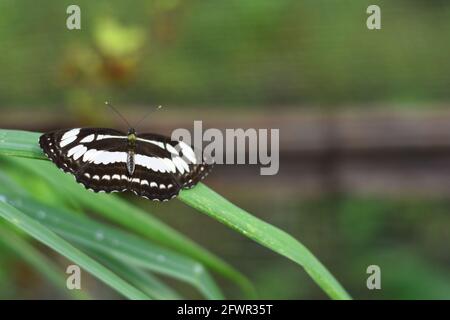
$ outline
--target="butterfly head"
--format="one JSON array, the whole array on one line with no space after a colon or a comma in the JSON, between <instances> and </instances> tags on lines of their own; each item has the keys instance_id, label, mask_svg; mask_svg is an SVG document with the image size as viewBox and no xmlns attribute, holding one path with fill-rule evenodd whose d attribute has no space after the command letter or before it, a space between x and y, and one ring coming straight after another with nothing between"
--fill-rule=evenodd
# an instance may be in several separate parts
<instances>
[{"instance_id":1,"label":"butterfly head","mask_svg":"<svg viewBox=\"0 0 450 320\"><path fill-rule=\"evenodd\" d=\"M130 142L134 142L136 139L136 132L134 128L130 128L127 133L128 139Z\"/></svg>"}]
</instances>

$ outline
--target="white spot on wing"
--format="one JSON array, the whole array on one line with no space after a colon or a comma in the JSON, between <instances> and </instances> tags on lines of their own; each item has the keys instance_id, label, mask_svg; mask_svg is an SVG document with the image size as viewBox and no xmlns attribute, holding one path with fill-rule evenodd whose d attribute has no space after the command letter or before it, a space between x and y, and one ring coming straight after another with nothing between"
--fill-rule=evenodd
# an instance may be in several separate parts
<instances>
[{"instance_id":1,"label":"white spot on wing","mask_svg":"<svg viewBox=\"0 0 450 320\"><path fill-rule=\"evenodd\" d=\"M85 146L82 145L78 145L70 149L69 150L67 154L68 157L72 157L72 155L73 155Z\"/></svg>"},{"instance_id":2,"label":"white spot on wing","mask_svg":"<svg viewBox=\"0 0 450 320\"><path fill-rule=\"evenodd\" d=\"M168 158L163 158L162 161L164 161L165 164L169 170L171 172L175 173L176 171L176 167L172 160Z\"/></svg>"},{"instance_id":3,"label":"white spot on wing","mask_svg":"<svg viewBox=\"0 0 450 320\"><path fill-rule=\"evenodd\" d=\"M136 155L135 156L135 161L136 165L139 165L147 168L156 172L175 172L171 170L171 169L164 160L163 158L153 157L138 154Z\"/></svg>"},{"instance_id":4,"label":"white spot on wing","mask_svg":"<svg viewBox=\"0 0 450 320\"><path fill-rule=\"evenodd\" d=\"M77 137L76 135L74 136L72 136L63 140L61 140L60 145L61 148L64 147L69 144L75 141Z\"/></svg>"},{"instance_id":5,"label":"white spot on wing","mask_svg":"<svg viewBox=\"0 0 450 320\"><path fill-rule=\"evenodd\" d=\"M82 160L84 161L82 162L89 162L95 159L95 157L98 151L95 149L91 149L87 151L84 155Z\"/></svg>"},{"instance_id":6,"label":"white spot on wing","mask_svg":"<svg viewBox=\"0 0 450 320\"><path fill-rule=\"evenodd\" d=\"M87 150L87 148L85 146L81 145L80 144L81 148L79 148L73 156L74 161L75 160L78 160Z\"/></svg>"},{"instance_id":7,"label":"white spot on wing","mask_svg":"<svg viewBox=\"0 0 450 320\"><path fill-rule=\"evenodd\" d=\"M114 151L116 152L102 151L98 151L94 158L92 162L95 164L108 164L118 162L122 162L126 163L127 161L127 154L126 152L122 152Z\"/></svg>"},{"instance_id":8,"label":"white spot on wing","mask_svg":"<svg viewBox=\"0 0 450 320\"><path fill-rule=\"evenodd\" d=\"M192 164L196 164L197 162L197 160L194 152L191 147L184 142L180 140L179 145L183 154Z\"/></svg>"},{"instance_id":9,"label":"white spot on wing","mask_svg":"<svg viewBox=\"0 0 450 320\"><path fill-rule=\"evenodd\" d=\"M164 149L165 149L164 144L162 142L158 141L145 139L141 138L137 138L138 141L149 143L156 145L161 148Z\"/></svg>"},{"instance_id":10,"label":"white spot on wing","mask_svg":"<svg viewBox=\"0 0 450 320\"><path fill-rule=\"evenodd\" d=\"M173 154L178 155L179 155L178 151L171 145L168 143L166 143L166 149Z\"/></svg>"},{"instance_id":11,"label":"white spot on wing","mask_svg":"<svg viewBox=\"0 0 450 320\"><path fill-rule=\"evenodd\" d=\"M96 140L111 139L128 139L128 137L127 136L123 136L107 135L98 135Z\"/></svg>"},{"instance_id":12,"label":"white spot on wing","mask_svg":"<svg viewBox=\"0 0 450 320\"><path fill-rule=\"evenodd\" d=\"M182 174L186 171L187 173L189 170L188 164L180 157L175 157L172 159L172 163L173 162L180 173Z\"/></svg>"},{"instance_id":13,"label":"white spot on wing","mask_svg":"<svg viewBox=\"0 0 450 320\"><path fill-rule=\"evenodd\" d=\"M91 134L87 136L80 141L81 143L85 143L94 141L95 135L93 134Z\"/></svg>"},{"instance_id":14,"label":"white spot on wing","mask_svg":"<svg viewBox=\"0 0 450 320\"><path fill-rule=\"evenodd\" d=\"M62 140L64 140L70 137L74 136L75 138L75 140L80 131L80 128L75 128L70 130L65 133L64 134L61 139Z\"/></svg>"}]
</instances>

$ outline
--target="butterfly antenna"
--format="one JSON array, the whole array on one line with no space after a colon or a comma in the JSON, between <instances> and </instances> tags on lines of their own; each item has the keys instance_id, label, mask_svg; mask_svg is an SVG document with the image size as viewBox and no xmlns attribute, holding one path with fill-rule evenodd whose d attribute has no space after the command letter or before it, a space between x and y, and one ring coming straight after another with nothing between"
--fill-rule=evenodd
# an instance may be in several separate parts
<instances>
[{"instance_id":1,"label":"butterfly antenna","mask_svg":"<svg viewBox=\"0 0 450 320\"><path fill-rule=\"evenodd\" d=\"M105 101L105 105L111 108L127 125L128 127L128 129L133 127L130 124L122 114L111 104L107 101Z\"/></svg>"},{"instance_id":2,"label":"butterfly antenna","mask_svg":"<svg viewBox=\"0 0 450 320\"><path fill-rule=\"evenodd\" d=\"M135 126L136 129L152 112L157 111L163 108L162 107L161 105L157 106L156 108L152 108L143 118L141 118Z\"/></svg>"}]
</instances>

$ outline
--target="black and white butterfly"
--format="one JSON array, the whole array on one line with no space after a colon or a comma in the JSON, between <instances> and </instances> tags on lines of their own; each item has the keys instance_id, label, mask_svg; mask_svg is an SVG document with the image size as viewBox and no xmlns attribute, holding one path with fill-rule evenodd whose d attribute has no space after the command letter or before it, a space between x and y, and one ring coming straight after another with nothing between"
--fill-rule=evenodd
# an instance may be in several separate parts
<instances>
[{"instance_id":1,"label":"black and white butterfly","mask_svg":"<svg viewBox=\"0 0 450 320\"><path fill-rule=\"evenodd\" d=\"M47 157L61 169L75 176L76 180L87 188L95 192L123 192L129 190L140 196L153 200L166 201L177 196L180 190L193 187L208 174L212 166L203 159L198 159L193 149L187 144L182 141L174 141L167 137L155 134L143 134L137 135L134 129L129 129L127 134L116 130L104 128L73 128L75 129L53 131L43 134L40 138L40 145Z\"/></svg>"}]
</instances>

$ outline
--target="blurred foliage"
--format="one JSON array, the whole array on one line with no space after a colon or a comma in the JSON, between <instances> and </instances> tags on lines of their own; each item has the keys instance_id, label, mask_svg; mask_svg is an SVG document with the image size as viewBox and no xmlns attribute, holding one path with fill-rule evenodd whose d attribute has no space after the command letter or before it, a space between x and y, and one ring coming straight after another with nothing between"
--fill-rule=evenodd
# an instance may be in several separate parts
<instances>
[{"instance_id":1,"label":"blurred foliage","mask_svg":"<svg viewBox=\"0 0 450 320\"><path fill-rule=\"evenodd\" d=\"M38 7L30 0L19 1L5 0L0 3L0 37L3 50L0 59L0 106L35 105L46 106L66 104L91 107L94 101L109 99L129 104L165 104L223 106L241 105L254 106L312 104L343 104L363 102L392 102L441 101L449 98L450 76L449 51L450 3L445 1L354 1L272 0L186 1L136 1L131 4L121 1L76 1L81 8L82 30L68 31L65 26L66 8L72 2L43 0ZM372 32L366 28L366 9L369 4L379 4L382 9L382 30Z\"/></svg>"},{"instance_id":2,"label":"blurred foliage","mask_svg":"<svg viewBox=\"0 0 450 320\"><path fill-rule=\"evenodd\" d=\"M335 263L342 272L343 281L361 298L375 299L379 298L390 299L450 299L450 271L448 267L450 260L450 236L447 229L450 224L450 202L445 199L384 199L343 196L337 198L325 198L300 204L299 211L308 212L308 223L312 229L310 237L326 238L317 245L323 248L312 247L321 252L338 251L339 255L334 255ZM382 290L367 290L366 283L361 279L367 279L366 267L373 264L381 266ZM311 216L319 216L312 220Z\"/></svg>"}]
</instances>

